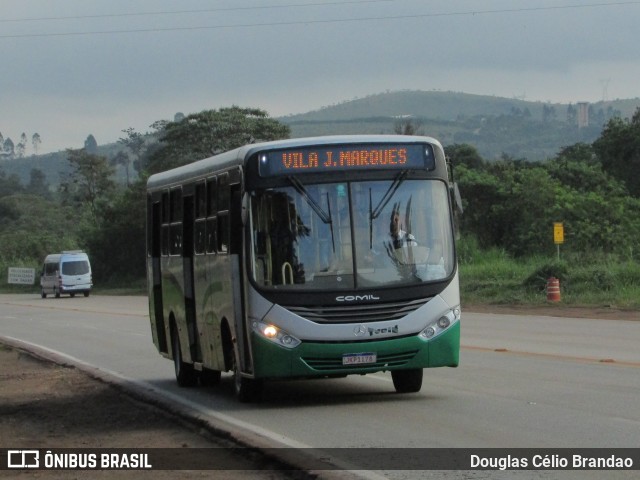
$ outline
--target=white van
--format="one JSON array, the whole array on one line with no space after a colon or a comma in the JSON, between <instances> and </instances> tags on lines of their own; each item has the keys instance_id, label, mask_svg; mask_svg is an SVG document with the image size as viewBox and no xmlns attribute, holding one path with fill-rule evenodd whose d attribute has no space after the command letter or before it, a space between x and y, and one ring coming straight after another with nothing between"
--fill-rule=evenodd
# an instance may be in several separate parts
<instances>
[{"instance_id":1,"label":"white van","mask_svg":"<svg viewBox=\"0 0 640 480\"><path fill-rule=\"evenodd\" d=\"M49 255L45 258L40 281L42 298L46 298L47 294L53 294L57 299L62 294L69 294L72 298L77 293L83 293L85 297L89 296L92 286L92 273L90 263L87 254L81 251L63 251L62 253Z\"/></svg>"}]
</instances>

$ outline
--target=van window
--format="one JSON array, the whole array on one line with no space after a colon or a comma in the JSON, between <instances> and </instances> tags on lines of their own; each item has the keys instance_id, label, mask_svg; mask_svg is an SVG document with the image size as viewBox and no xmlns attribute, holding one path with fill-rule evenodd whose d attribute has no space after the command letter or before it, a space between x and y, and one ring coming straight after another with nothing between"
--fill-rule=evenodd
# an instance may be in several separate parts
<instances>
[{"instance_id":1,"label":"van window","mask_svg":"<svg viewBox=\"0 0 640 480\"><path fill-rule=\"evenodd\" d=\"M45 266L44 270L44 274L50 276L50 275L54 275L58 269L58 264L56 263L46 263Z\"/></svg>"},{"instance_id":2,"label":"van window","mask_svg":"<svg viewBox=\"0 0 640 480\"><path fill-rule=\"evenodd\" d=\"M89 273L89 263L85 260L80 261L71 261L62 263L62 275L81 275Z\"/></svg>"}]
</instances>

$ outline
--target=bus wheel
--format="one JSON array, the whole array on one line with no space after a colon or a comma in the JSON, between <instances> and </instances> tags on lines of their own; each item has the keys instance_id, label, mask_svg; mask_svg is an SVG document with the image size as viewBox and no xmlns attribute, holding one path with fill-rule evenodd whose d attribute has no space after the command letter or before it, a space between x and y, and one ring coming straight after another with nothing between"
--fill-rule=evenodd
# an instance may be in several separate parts
<instances>
[{"instance_id":1,"label":"bus wheel","mask_svg":"<svg viewBox=\"0 0 640 480\"><path fill-rule=\"evenodd\" d=\"M410 370L396 370L391 372L393 383L397 393L411 393L420 391L422 386L423 374L423 369L414 369Z\"/></svg>"},{"instance_id":2,"label":"bus wheel","mask_svg":"<svg viewBox=\"0 0 640 480\"><path fill-rule=\"evenodd\" d=\"M220 382L221 376L221 372L216 370L207 369L203 369L200 373L200 382L203 387L210 387L218 385Z\"/></svg>"},{"instance_id":3,"label":"bus wheel","mask_svg":"<svg viewBox=\"0 0 640 480\"><path fill-rule=\"evenodd\" d=\"M178 385L182 387L189 387L197 385L197 376L192 364L185 363L182 359L182 356L179 338L177 331L174 327L172 335L173 345L173 354L175 374Z\"/></svg>"},{"instance_id":4,"label":"bus wheel","mask_svg":"<svg viewBox=\"0 0 640 480\"><path fill-rule=\"evenodd\" d=\"M243 377L240 372L236 358L235 351L232 358L233 365L234 383L234 392L239 401L245 403L257 401L260 399L262 391L262 381L260 380Z\"/></svg>"},{"instance_id":5,"label":"bus wheel","mask_svg":"<svg viewBox=\"0 0 640 480\"><path fill-rule=\"evenodd\" d=\"M82 294L84 294L84 297L89 297L90 293L90 291L86 291Z\"/></svg>"},{"instance_id":6,"label":"bus wheel","mask_svg":"<svg viewBox=\"0 0 640 480\"><path fill-rule=\"evenodd\" d=\"M54 287L54 292L55 298L60 298L60 292L55 288Z\"/></svg>"},{"instance_id":7,"label":"bus wheel","mask_svg":"<svg viewBox=\"0 0 640 480\"><path fill-rule=\"evenodd\" d=\"M47 296L46 291L45 293L44 288L42 288L41 291L41 298L45 299Z\"/></svg>"}]
</instances>

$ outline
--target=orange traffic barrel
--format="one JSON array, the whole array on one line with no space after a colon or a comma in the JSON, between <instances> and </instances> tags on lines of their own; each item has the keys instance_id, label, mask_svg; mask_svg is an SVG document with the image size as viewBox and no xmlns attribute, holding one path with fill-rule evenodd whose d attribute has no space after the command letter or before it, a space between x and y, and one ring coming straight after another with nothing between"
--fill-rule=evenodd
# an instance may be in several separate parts
<instances>
[{"instance_id":1,"label":"orange traffic barrel","mask_svg":"<svg viewBox=\"0 0 640 480\"><path fill-rule=\"evenodd\" d=\"M558 302L561 300L560 287L560 280L554 277L548 279L546 288L547 296L547 301L552 302Z\"/></svg>"}]
</instances>

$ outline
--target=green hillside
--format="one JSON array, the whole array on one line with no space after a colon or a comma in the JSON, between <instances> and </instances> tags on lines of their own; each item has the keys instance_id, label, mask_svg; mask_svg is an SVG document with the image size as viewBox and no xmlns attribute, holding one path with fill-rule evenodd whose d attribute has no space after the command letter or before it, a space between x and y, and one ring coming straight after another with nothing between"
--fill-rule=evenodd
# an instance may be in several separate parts
<instances>
[{"instance_id":1,"label":"green hillside","mask_svg":"<svg viewBox=\"0 0 640 480\"><path fill-rule=\"evenodd\" d=\"M445 145L468 143L473 145L485 160L496 160L504 155L531 160L543 160L554 156L561 148L581 142L591 143L601 134L603 125L614 115L629 119L640 105L640 98L593 103L589 105L589 126L577 128L577 105L538 102L454 92L428 91L400 91L382 93L345 101L302 114L284 116L277 119L291 128L291 137L299 137L344 134L393 134L398 122L410 122L418 127L418 133L435 137ZM38 169L45 173L48 182L54 189L68 172L67 153L61 152L2 161L0 167L7 175L17 175L23 185L29 184L31 169ZM123 148L120 143L98 146L98 154L111 159ZM123 167L117 167L118 181L125 182L126 176Z\"/></svg>"},{"instance_id":2,"label":"green hillside","mask_svg":"<svg viewBox=\"0 0 640 480\"><path fill-rule=\"evenodd\" d=\"M37 169L43 172L46 176L47 182L52 188L56 188L61 181L70 171L70 166L67 157L67 151L60 151L51 153L39 155L32 155L27 157L8 160L0 162L0 169L8 175L17 175L20 180L21 184L25 185L29 183L32 169ZM117 143L98 146L97 154L112 159L123 147ZM126 176L123 167L116 166L116 176L119 182L124 183Z\"/></svg>"},{"instance_id":3,"label":"green hillside","mask_svg":"<svg viewBox=\"0 0 640 480\"><path fill-rule=\"evenodd\" d=\"M476 147L482 156L488 160L500 158L504 154L517 158L525 158L531 160L543 160L556 154L560 148L580 142L592 142L599 136L605 123L613 116L630 117L640 105L640 98L593 103L589 105L589 125L578 129L577 117L578 105L546 103L452 92L401 91L378 94L343 102L303 114L286 116L278 119L290 126L293 137L339 134L365 134L394 133L397 122L410 121L419 126L419 132L439 139L443 144L468 143Z\"/></svg>"},{"instance_id":4,"label":"green hillside","mask_svg":"<svg viewBox=\"0 0 640 480\"><path fill-rule=\"evenodd\" d=\"M376 117L413 116L435 120L454 121L461 117L510 115L514 110L529 110L532 119L542 119L544 106L553 107L560 118L564 119L568 104L529 101L501 97L453 92L429 91L401 91L381 93L345 101L303 114L291 115L281 118L288 123L294 123L302 121L340 121ZM640 104L640 98L619 100L592 103L592 107L596 110L612 108L619 111L623 117L630 117Z\"/></svg>"}]
</instances>

